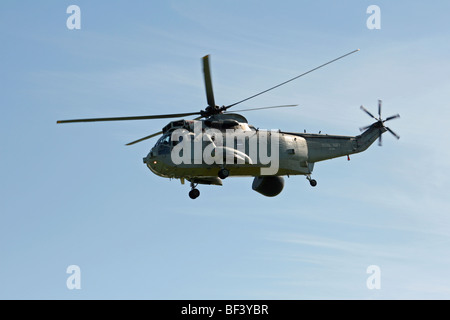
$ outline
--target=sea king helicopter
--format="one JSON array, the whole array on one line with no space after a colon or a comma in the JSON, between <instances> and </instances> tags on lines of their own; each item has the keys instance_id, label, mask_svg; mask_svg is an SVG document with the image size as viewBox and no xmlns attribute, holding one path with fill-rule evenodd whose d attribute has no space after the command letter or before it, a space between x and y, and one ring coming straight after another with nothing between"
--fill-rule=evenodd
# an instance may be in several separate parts
<instances>
[{"instance_id":1,"label":"sea king helicopter","mask_svg":"<svg viewBox=\"0 0 450 320\"><path fill-rule=\"evenodd\" d=\"M201 194L196 186L200 184L213 185L222 185L224 178L235 176L254 177L252 189L265 196L272 197L278 195L284 188L284 176L297 175L304 175L313 188L318 182L310 177L316 162L347 156L364 151L378 139L381 146L382 134L388 131L398 139L398 135L385 125L387 121L401 117L397 114L383 119L381 115L382 102L378 99L378 118L362 106L360 108L376 121L360 129L362 133L356 136L349 136L267 130L257 129L248 123L247 118L235 112L297 106L287 105L247 109L230 112L230 108L276 88L356 52L357 49L268 89L229 105L220 107L215 103L208 55L202 58L204 81L206 90L207 106L203 111L185 113L141 116L60 120L56 123L64 123L178 118L198 116L191 120L178 120L168 123L162 130L127 144L131 145L161 135L154 146L143 160L144 164L155 174L162 177L179 179L183 185L187 179L190 183L189 197L195 199Z\"/></svg>"}]
</instances>

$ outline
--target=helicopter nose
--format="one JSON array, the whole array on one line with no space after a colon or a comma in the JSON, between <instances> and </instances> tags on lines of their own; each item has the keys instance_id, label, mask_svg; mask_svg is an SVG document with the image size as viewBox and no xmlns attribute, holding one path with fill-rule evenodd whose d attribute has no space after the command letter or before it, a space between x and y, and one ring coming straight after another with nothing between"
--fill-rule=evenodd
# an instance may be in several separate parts
<instances>
[{"instance_id":1,"label":"helicopter nose","mask_svg":"<svg viewBox=\"0 0 450 320\"><path fill-rule=\"evenodd\" d=\"M153 151L150 151L148 155L144 158L143 159L144 164L152 171L155 173L158 173L164 170L164 164L160 161L157 158L154 154Z\"/></svg>"},{"instance_id":2,"label":"helicopter nose","mask_svg":"<svg viewBox=\"0 0 450 320\"><path fill-rule=\"evenodd\" d=\"M147 156L143 158L143 163L146 164L151 162L151 158L153 158L153 151L150 151L150 152Z\"/></svg>"},{"instance_id":3,"label":"helicopter nose","mask_svg":"<svg viewBox=\"0 0 450 320\"><path fill-rule=\"evenodd\" d=\"M144 160L145 163L148 168L151 171L155 174L162 176L163 173L167 171L167 169L163 162L162 162L158 160L154 157L150 158L148 155Z\"/></svg>"}]
</instances>

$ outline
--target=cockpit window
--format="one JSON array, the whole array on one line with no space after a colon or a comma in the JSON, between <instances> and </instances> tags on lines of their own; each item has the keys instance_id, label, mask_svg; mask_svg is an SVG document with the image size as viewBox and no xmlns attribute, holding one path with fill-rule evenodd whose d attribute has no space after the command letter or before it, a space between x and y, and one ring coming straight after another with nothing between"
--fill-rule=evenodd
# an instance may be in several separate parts
<instances>
[{"instance_id":1,"label":"cockpit window","mask_svg":"<svg viewBox=\"0 0 450 320\"><path fill-rule=\"evenodd\" d=\"M161 137L158 141L156 145L169 145L170 141L171 135L165 135Z\"/></svg>"},{"instance_id":2,"label":"cockpit window","mask_svg":"<svg viewBox=\"0 0 450 320\"><path fill-rule=\"evenodd\" d=\"M162 140L162 144L166 144L168 145L170 141L170 137L172 136L168 135L163 137L165 138Z\"/></svg>"}]
</instances>

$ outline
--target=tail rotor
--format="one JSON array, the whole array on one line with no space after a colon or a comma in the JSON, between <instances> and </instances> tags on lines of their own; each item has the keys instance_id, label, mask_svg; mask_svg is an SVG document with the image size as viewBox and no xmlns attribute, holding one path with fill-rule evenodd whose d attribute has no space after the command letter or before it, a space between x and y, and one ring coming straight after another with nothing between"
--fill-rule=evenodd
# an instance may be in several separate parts
<instances>
[{"instance_id":1,"label":"tail rotor","mask_svg":"<svg viewBox=\"0 0 450 320\"><path fill-rule=\"evenodd\" d=\"M363 106L361 105L360 109L370 116L372 118L376 120L377 121L373 124L363 127L360 128L361 131L364 131L371 127L375 125L379 128L379 138L378 143L380 147L382 144L382 133L386 131L389 131L395 138L399 139L401 137L388 127L385 126L384 123L391 120L396 119L400 117L400 115L398 114L391 116L390 116L383 120L381 115L382 111L382 100L378 100L378 117L376 117L369 111ZM385 131L382 130L385 129Z\"/></svg>"}]
</instances>

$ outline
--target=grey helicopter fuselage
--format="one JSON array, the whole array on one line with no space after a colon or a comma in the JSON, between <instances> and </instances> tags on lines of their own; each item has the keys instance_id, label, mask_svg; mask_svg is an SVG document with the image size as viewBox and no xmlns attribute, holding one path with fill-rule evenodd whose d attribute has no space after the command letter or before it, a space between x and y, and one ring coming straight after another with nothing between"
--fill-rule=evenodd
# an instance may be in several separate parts
<instances>
[{"instance_id":1,"label":"grey helicopter fuselage","mask_svg":"<svg viewBox=\"0 0 450 320\"><path fill-rule=\"evenodd\" d=\"M218 114L203 120L184 120L172 122L163 130L163 135L145 158L144 161L152 172L162 177L180 179L185 178L190 181L207 181L211 184L223 184L217 179L220 168L227 168L230 176L261 176L261 168L269 168L270 164L262 162L261 156L250 158L251 149L250 142L251 138L260 138L268 131L258 130L251 126L243 116L236 114ZM278 153L277 163L278 169L274 175L305 175L311 173L312 167L298 165L302 163L305 164L308 156L306 142L304 138L290 134L279 133ZM219 130L225 136L228 130L234 130L236 138L233 146L225 145L225 138L221 139L224 143L217 147L227 148L223 154L224 158L227 154L231 154L235 161L230 163L223 159L222 163L206 163L203 157L197 158L194 152L194 145L198 139L193 127L199 124L202 128L202 133L205 134L205 129L212 128ZM186 163L174 164L172 157L173 148L180 142L171 140L172 132L178 128L185 128L192 137L190 151L190 161ZM202 156L208 145L215 142L208 139L201 139ZM271 140L267 138L267 155L276 156L270 152L272 146ZM257 147L256 154L261 151Z\"/></svg>"},{"instance_id":2,"label":"grey helicopter fuselage","mask_svg":"<svg viewBox=\"0 0 450 320\"><path fill-rule=\"evenodd\" d=\"M269 186L269 192L260 192L264 195L273 196L280 193L284 184L281 176L300 175L305 175L314 187L317 182L310 178L315 163L321 161L361 152L367 149L386 129L375 123L362 134L358 136L348 136L287 132L277 130L278 136L277 164L277 171L268 175L261 174L261 169L268 168L270 164L261 162L260 157L249 158L250 150L249 137L267 134L267 131L259 130L248 124L246 118L238 114L218 114L203 120L180 120L169 123L163 130L163 135L143 160L150 170L155 174L162 177L180 179L183 184L187 180L194 184L222 185L222 180L227 177L220 178L220 170L226 169L228 172L227 176L255 177L254 190L258 191L255 187L256 180L272 179L268 185L275 185L276 191ZM195 136L194 129L196 125L202 127L202 133L209 128L219 129L225 136L227 128L237 130L243 138L239 139L239 133L231 146L227 146L235 160L231 163L226 162L207 164L202 158L195 162L194 146ZM185 129L191 137L190 160L186 163L174 164L172 151L180 141L171 139L173 131L180 128ZM208 145L215 142L208 139L202 139L202 153ZM270 153L271 143L269 138L267 152Z\"/></svg>"}]
</instances>

